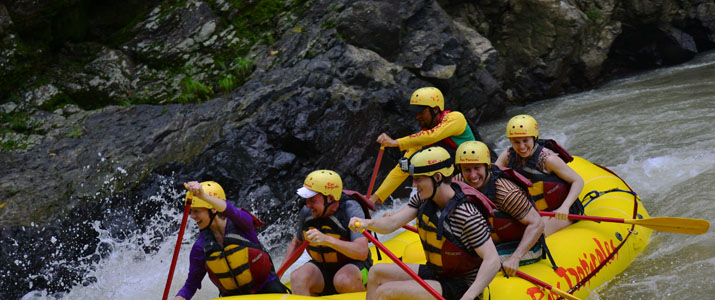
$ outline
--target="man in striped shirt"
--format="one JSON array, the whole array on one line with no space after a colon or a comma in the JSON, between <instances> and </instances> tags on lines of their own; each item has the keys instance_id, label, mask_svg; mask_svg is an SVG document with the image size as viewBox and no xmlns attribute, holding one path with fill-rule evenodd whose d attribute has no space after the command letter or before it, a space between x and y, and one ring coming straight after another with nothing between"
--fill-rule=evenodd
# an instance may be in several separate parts
<instances>
[{"instance_id":1,"label":"man in striped shirt","mask_svg":"<svg viewBox=\"0 0 715 300\"><path fill-rule=\"evenodd\" d=\"M351 218L350 225L352 230L366 229L381 233L390 233L400 228L414 218L418 218L418 229L427 260L425 265L406 264L446 299L473 299L479 296L495 276L500 266L497 251L489 235L489 227L486 219L475 202L484 201L475 198L485 197L464 183L452 183L450 176L454 172L453 159L443 147L430 147L414 154L410 159L409 172L413 179L413 187L415 191L408 204L395 214L377 219ZM367 299L420 299L430 295L421 286L395 264L375 264L368 273ZM360 222L360 228L355 227L356 222Z\"/></svg>"},{"instance_id":2,"label":"man in striped shirt","mask_svg":"<svg viewBox=\"0 0 715 300\"><path fill-rule=\"evenodd\" d=\"M490 150L483 142L473 141L461 144L455 155L455 163L459 168L461 172L457 177L484 194L493 202L501 213L497 212L492 222L502 222L498 224L492 224L495 231L492 236L499 252L506 275L513 276L520 265L537 262L542 256L542 245L537 243L544 232L544 223L529 199L528 192L509 178L508 171L504 172L496 166L491 166Z\"/></svg>"}]
</instances>

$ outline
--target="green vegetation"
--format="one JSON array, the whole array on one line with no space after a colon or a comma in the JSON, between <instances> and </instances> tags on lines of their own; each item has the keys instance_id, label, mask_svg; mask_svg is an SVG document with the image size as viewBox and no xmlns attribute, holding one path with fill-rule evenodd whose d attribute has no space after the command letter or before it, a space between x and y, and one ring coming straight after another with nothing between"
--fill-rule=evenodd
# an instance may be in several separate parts
<instances>
[{"instance_id":1,"label":"green vegetation","mask_svg":"<svg viewBox=\"0 0 715 300\"><path fill-rule=\"evenodd\" d=\"M3 150L8 151L18 149L26 149L28 145L27 142L19 141L12 138L8 138L7 140L1 141L0 142L0 146Z\"/></svg>"},{"instance_id":2,"label":"green vegetation","mask_svg":"<svg viewBox=\"0 0 715 300\"><path fill-rule=\"evenodd\" d=\"M597 9L591 9L586 12L586 16L592 21L594 22L601 18L601 11Z\"/></svg>"},{"instance_id":3,"label":"green vegetation","mask_svg":"<svg viewBox=\"0 0 715 300\"><path fill-rule=\"evenodd\" d=\"M27 149L28 143L22 138L7 137L11 133L17 133L26 136L30 134L38 133L36 129L40 124L39 122L33 119L25 112L14 112L16 113L4 114L0 114L0 148L6 151L17 149Z\"/></svg>"},{"instance_id":4,"label":"green vegetation","mask_svg":"<svg viewBox=\"0 0 715 300\"><path fill-rule=\"evenodd\" d=\"M83 127L80 125L75 126L68 135L69 138L81 138L83 135Z\"/></svg>"},{"instance_id":5,"label":"green vegetation","mask_svg":"<svg viewBox=\"0 0 715 300\"><path fill-rule=\"evenodd\" d=\"M216 63L223 69L219 77L217 88L220 92L228 93L245 82L248 76L250 76L256 64L250 58L242 57L238 57L231 63L232 67L228 67L222 62Z\"/></svg>"},{"instance_id":6,"label":"green vegetation","mask_svg":"<svg viewBox=\"0 0 715 300\"><path fill-rule=\"evenodd\" d=\"M14 113L6 114L0 114L0 133L14 132L18 133L27 134L31 134L36 133L35 128L39 126L39 122L33 119L24 111Z\"/></svg>"},{"instance_id":7,"label":"green vegetation","mask_svg":"<svg viewBox=\"0 0 715 300\"><path fill-rule=\"evenodd\" d=\"M182 89L182 93L178 96L178 102L183 104L192 103L199 103L210 98L214 94L212 89L201 82L197 80L190 76L188 76L181 80Z\"/></svg>"},{"instance_id":8,"label":"green vegetation","mask_svg":"<svg viewBox=\"0 0 715 300\"><path fill-rule=\"evenodd\" d=\"M276 26L275 17L285 10L285 0L268 0L258 1L252 4L249 2L241 0L231 0L239 13L230 20L231 23L236 29L238 36L243 37L249 40L251 45L257 42L262 38L266 38L263 33L268 32ZM247 53L239 53L243 55Z\"/></svg>"}]
</instances>

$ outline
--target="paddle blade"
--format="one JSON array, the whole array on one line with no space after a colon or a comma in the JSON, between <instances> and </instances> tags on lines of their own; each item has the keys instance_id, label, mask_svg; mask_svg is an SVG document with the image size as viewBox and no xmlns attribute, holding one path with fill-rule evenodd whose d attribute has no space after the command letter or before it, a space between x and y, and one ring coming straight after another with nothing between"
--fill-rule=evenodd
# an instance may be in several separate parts
<instances>
[{"instance_id":1,"label":"paddle blade","mask_svg":"<svg viewBox=\"0 0 715 300\"><path fill-rule=\"evenodd\" d=\"M639 219L627 219L623 222L629 224L634 224L655 230L669 232L688 234L703 234L709 230L710 224L707 220L686 218L668 217L653 217L655 218Z\"/></svg>"},{"instance_id":2,"label":"paddle blade","mask_svg":"<svg viewBox=\"0 0 715 300\"><path fill-rule=\"evenodd\" d=\"M555 287L551 286L550 290L565 299L572 300L581 300L581 299L566 292Z\"/></svg>"}]
</instances>

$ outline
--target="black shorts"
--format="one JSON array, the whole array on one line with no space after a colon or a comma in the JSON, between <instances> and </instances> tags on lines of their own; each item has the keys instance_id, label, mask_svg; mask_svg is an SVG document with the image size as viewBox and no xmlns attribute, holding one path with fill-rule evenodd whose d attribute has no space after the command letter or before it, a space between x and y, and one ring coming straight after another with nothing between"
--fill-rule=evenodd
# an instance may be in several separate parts
<instances>
[{"instance_id":1,"label":"black shorts","mask_svg":"<svg viewBox=\"0 0 715 300\"><path fill-rule=\"evenodd\" d=\"M337 292L333 284L333 279L338 270L344 266L334 269L330 269L326 270L321 263L311 259L310 263L316 265L321 272L324 280L324 288L320 295L321 296L337 294ZM371 266L371 262L367 261L354 261L356 260L346 263L355 265L361 271L362 275L363 284L366 285L367 281L367 276L369 269Z\"/></svg>"},{"instance_id":2,"label":"black shorts","mask_svg":"<svg viewBox=\"0 0 715 300\"><path fill-rule=\"evenodd\" d=\"M418 271L418 276L425 280L432 280L437 281L440 283L442 290L442 296L447 300L459 300L466 292L470 286L466 281L461 278L438 277L437 274L425 265L420 265Z\"/></svg>"}]
</instances>

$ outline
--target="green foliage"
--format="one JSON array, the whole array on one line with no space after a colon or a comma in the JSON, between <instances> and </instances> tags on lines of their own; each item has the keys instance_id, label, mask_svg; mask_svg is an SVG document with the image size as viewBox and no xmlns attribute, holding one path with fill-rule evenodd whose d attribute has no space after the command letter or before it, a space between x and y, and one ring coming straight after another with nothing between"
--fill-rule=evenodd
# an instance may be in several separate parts
<instances>
[{"instance_id":1,"label":"green foliage","mask_svg":"<svg viewBox=\"0 0 715 300\"><path fill-rule=\"evenodd\" d=\"M0 114L0 129L3 133L8 132L13 132L26 134L30 134L35 133L35 128L41 124L39 122L33 119L24 111L14 113L6 114Z\"/></svg>"},{"instance_id":2,"label":"green foliage","mask_svg":"<svg viewBox=\"0 0 715 300\"><path fill-rule=\"evenodd\" d=\"M597 9L591 9L586 12L586 16L592 21L594 22L601 18L601 11Z\"/></svg>"},{"instance_id":3,"label":"green foliage","mask_svg":"<svg viewBox=\"0 0 715 300\"><path fill-rule=\"evenodd\" d=\"M236 76L232 74L226 74L223 78L218 81L219 90L224 93L228 93L234 89L238 84L238 80Z\"/></svg>"},{"instance_id":4,"label":"green foliage","mask_svg":"<svg viewBox=\"0 0 715 300\"><path fill-rule=\"evenodd\" d=\"M336 20L332 18L328 18L323 24L323 28L326 29L331 29L336 27Z\"/></svg>"},{"instance_id":5,"label":"green foliage","mask_svg":"<svg viewBox=\"0 0 715 300\"><path fill-rule=\"evenodd\" d=\"M218 90L224 93L228 93L237 87L243 84L253 71L255 67L255 63L250 58L242 57L238 57L232 62L231 67L227 67L224 63L220 62L218 63L223 70L219 77L221 78L218 82Z\"/></svg>"},{"instance_id":6,"label":"green foliage","mask_svg":"<svg viewBox=\"0 0 715 300\"><path fill-rule=\"evenodd\" d=\"M74 100L65 94L61 92L60 92L49 100L44 103L39 108L43 110L51 112L55 110L63 107L69 104L77 104Z\"/></svg>"},{"instance_id":7,"label":"green foliage","mask_svg":"<svg viewBox=\"0 0 715 300\"><path fill-rule=\"evenodd\" d=\"M179 97L179 102L184 104L189 103L199 103L202 101L210 99L214 94L213 90L208 86L201 82L195 79L192 76L188 76L181 80L182 89L182 93Z\"/></svg>"},{"instance_id":8,"label":"green foliage","mask_svg":"<svg viewBox=\"0 0 715 300\"><path fill-rule=\"evenodd\" d=\"M83 127L80 125L78 125L74 127L68 135L69 138L81 138L83 135Z\"/></svg>"},{"instance_id":9,"label":"green foliage","mask_svg":"<svg viewBox=\"0 0 715 300\"><path fill-rule=\"evenodd\" d=\"M6 151L18 149L26 149L28 145L27 142L20 141L12 138L8 138L7 140L1 141L0 142L0 148L1 148Z\"/></svg>"},{"instance_id":10,"label":"green foliage","mask_svg":"<svg viewBox=\"0 0 715 300\"><path fill-rule=\"evenodd\" d=\"M233 62L233 69L235 70L236 74L239 78L244 79L248 77L253 71L254 67L255 69L255 64L253 60L249 58L243 57L237 57Z\"/></svg>"},{"instance_id":11,"label":"green foliage","mask_svg":"<svg viewBox=\"0 0 715 300\"><path fill-rule=\"evenodd\" d=\"M275 28L277 24L274 18L285 10L285 0L264 0L253 3L242 0L230 0L236 6L239 13L234 16L230 21L235 28L238 36L246 38L253 44L262 38L267 39L273 39L271 35L261 34L269 31ZM266 41L269 45L273 43L272 41Z\"/></svg>"}]
</instances>

